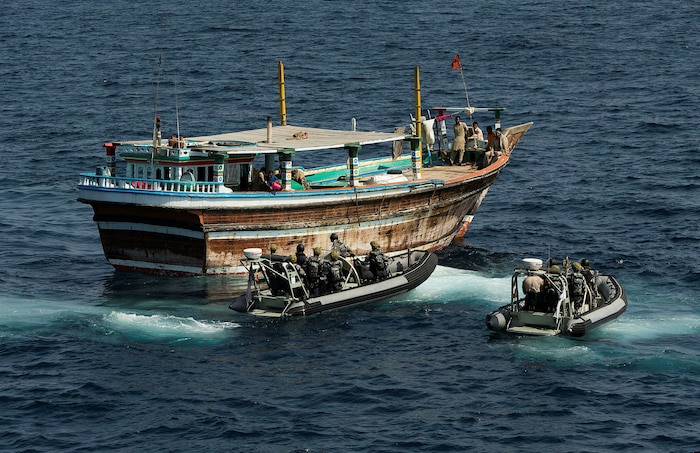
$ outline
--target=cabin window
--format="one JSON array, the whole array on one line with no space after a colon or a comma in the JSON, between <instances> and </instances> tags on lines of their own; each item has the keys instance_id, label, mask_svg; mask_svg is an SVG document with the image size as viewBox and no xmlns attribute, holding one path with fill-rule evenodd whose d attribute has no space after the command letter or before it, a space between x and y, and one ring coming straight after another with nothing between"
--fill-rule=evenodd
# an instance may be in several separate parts
<instances>
[{"instance_id":1,"label":"cabin window","mask_svg":"<svg viewBox=\"0 0 700 453\"><path fill-rule=\"evenodd\" d=\"M212 180L207 177L207 173L210 173L206 170L210 169L210 167L197 167L196 170L196 176L198 181L210 181Z\"/></svg>"},{"instance_id":2,"label":"cabin window","mask_svg":"<svg viewBox=\"0 0 700 453\"><path fill-rule=\"evenodd\" d=\"M231 186L236 186L240 184L241 180L241 165L237 164L225 164L224 169L224 184Z\"/></svg>"}]
</instances>

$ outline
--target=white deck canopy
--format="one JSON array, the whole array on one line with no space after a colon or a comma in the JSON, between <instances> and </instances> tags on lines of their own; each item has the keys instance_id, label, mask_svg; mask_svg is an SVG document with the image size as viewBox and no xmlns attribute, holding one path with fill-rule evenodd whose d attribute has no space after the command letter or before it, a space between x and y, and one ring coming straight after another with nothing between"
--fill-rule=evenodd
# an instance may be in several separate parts
<instances>
[{"instance_id":1,"label":"white deck canopy","mask_svg":"<svg viewBox=\"0 0 700 453\"><path fill-rule=\"evenodd\" d=\"M406 134L378 132L363 132L315 128L287 125L283 126L273 126L270 130L266 128L213 135L186 138L188 147L203 151L218 151L230 154L249 154L253 153L264 154L277 153L284 150L305 151L336 148L343 148L347 144L365 145L403 140L407 138ZM115 142L120 145L147 145L153 142L148 140L135 141ZM232 142L242 142L255 143L255 145L243 145L233 146ZM268 143L268 133L272 140Z\"/></svg>"}]
</instances>

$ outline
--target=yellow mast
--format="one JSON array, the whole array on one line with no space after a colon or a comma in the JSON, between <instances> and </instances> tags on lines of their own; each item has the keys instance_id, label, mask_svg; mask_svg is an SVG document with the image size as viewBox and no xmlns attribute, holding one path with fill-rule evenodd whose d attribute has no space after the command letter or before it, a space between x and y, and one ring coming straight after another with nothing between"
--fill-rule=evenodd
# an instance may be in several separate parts
<instances>
[{"instance_id":1,"label":"yellow mast","mask_svg":"<svg viewBox=\"0 0 700 453\"><path fill-rule=\"evenodd\" d=\"M421 112L420 77L420 71L417 65L414 70L414 85L416 100L416 118L415 122L416 136L411 139L412 161L413 180L421 179L422 175L422 150L421 137L422 133Z\"/></svg>"},{"instance_id":2,"label":"yellow mast","mask_svg":"<svg viewBox=\"0 0 700 453\"><path fill-rule=\"evenodd\" d=\"M284 66L282 61L280 60L278 64L278 79L280 98L280 121L283 126L287 124L286 107L285 87L284 76Z\"/></svg>"},{"instance_id":3,"label":"yellow mast","mask_svg":"<svg viewBox=\"0 0 700 453\"><path fill-rule=\"evenodd\" d=\"M419 66L416 66L414 70L414 86L416 101L416 136L421 137L422 128L421 119L421 99L420 76L420 71Z\"/></svg>"}]
</instances>

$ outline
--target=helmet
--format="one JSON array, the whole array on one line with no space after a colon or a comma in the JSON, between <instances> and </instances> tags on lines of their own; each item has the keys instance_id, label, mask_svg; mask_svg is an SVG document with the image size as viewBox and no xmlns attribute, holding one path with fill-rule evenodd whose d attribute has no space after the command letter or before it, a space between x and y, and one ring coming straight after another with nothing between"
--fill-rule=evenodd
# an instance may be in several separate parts
<instances>
[{"instance_id":1,"label":"helmet","mask_svg":"<svg viewBox=\"0 0 700 453\"><path fill-rule=\"evenodd\" d=\"M370 246L371 244L372 249L378 249L380 247L379 243L375 240L376 241L371 241Z\"/></svg>"},{"instance_id":2,"label":"helmet","mask_svg":"<svg viewBox=\"0 0 700 453\"><path fill-rule=\"evenodd\" d=\"M577 262L574 262L573 265L572 265L575 271L581 271L583 268L581 264Z\"/></svg>"},{"instance_id":3,"label":"helmet","mask_svg":"<svg viewBox=\"0 0 700 453\"><path fill-rule=\"evenodd\" d=\"M321 247L315 247L313 250L314 256L320 256L322 251Z\"/></svg>"},{"instance_id":4,"label":"helmet","mask_svg":"<svg viewBox=\"0 0 700 453\"><path fill-rule=\"evenodd\" d=\"M290 255L288 258L288 260L292 262L292 263L296 263L297 259L295 255Z\"/></svg>"},{"instance_id":5,"label":"helmet","mask_svg":"<svg viewBox=\"0 0 700 453\"><path fill-rule=\"evenodd\" d=\"M581 265L585 268L586 268L590 267L590 263L589 260L584 258L584 259L581 260Z\"/></svg>"},{"instance_id":6,"label":"helmet","mask_svg":"<svg viewBox=\"0 0 700 453\"><path fill-rule=\"evenodd\" d=\"M330 236L330 240L333 241L338 240L338 235L336 233L332 233Z\"/></svg>"},{"instance_id":7,"label":"helmet","mask_svg":"<svg viewBox=\"0 0 700 453\"><path fill-rule=\"evenodd\" d=\"M273 254L277 249L278 248L276 244L271 244L269 247L270 250Z\"/></svg>"},{"instance_id":8,"label":"helmet","mask_svg":"<svg viewBox=\"0 0 700 453\"><path fill-rule=\"evenodd\" d=\"M296 248L297 253L299 253L304 252L305 248L303 244L298 244Z\"/></svg>"},{"instance_id":9,"label":"helmet","mask_svg":"<svg viewBox=\"0 0 700 453\"><path fill-rule=\"evenodd\" d=\"M332 251L330 255L332 260L337 260L339 258L339 254L336 250Z\"/></svg>"}]
</instances>

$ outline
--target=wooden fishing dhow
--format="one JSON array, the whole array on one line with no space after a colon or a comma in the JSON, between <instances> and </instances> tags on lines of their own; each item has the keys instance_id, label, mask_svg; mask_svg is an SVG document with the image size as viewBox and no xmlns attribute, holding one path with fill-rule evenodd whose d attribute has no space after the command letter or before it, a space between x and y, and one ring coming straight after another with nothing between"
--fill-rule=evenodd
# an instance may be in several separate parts
<instances>
[{"instance_id":1,"label":"wooden fishing dhow","mask_svg":"<svg viewBox=\"0 0 700 453\"><path fill-rule=\"evenodd\" d=\"M173 275L246 274L238 259L246 248L276 244L282 253L292 252L297 244L324 244L333 231L351 248L362 250L369 239L378 241L387 254L409 249L438 250L464 234L487 192L509 160L512 151L532 123L502 129L505 146L485 160L485 141L469 145L481 161L473 165L451 166L439 161L437 150L424 159L423 142L430 143L433 129L422 129L424 115L420 101L419 68L415 68L416 115L415 127L392 132L368 132L302 127L287 124L284 90L284 68L280 61L279 72L281 125L273 125L271 119L260 129L198 137L161 139L160 118L155 118L153 139L105 143L108 164L80 176L78 201L92 205L106 258L116 269ZM318 150L337 150L339 165L300 169L292 161L309 162ZM502 109L457 108L437 109L437 125L456 114L493 113L499 128ZM280 169L281 189L271 191L260 179L257 167ZM360 159L364 147L387 145L387 157ZM403 154L404 143L409 143L410 153Z\"/></svg>"}]
</instances>

